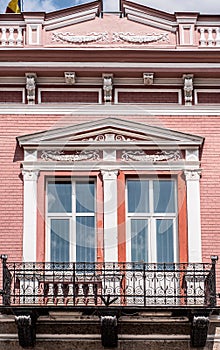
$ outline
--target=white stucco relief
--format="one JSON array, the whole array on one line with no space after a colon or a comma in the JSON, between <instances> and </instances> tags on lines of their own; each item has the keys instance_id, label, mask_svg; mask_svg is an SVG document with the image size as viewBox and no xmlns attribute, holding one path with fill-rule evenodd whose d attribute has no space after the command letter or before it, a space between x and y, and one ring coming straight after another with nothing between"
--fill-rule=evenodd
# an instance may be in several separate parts
<instances>
[{"instance_id":1,"label":"white stucco relief","mask_svg":"<svg viewBox=\"0 0 220 350\"><path fill-rule=\"evenodd\" d=\"M87 44L95 42L111 43L117 43L119 42L133 44L146 44L162 42L170 42L169 33L141 33L119 32L107 32L99 33L93 32L85 34L78 34L76 35L69 32L57 32L59 33L52 32L52 41L64 43L75 44Z\"/></svg>"},{"instance_id":2,"label":"white stucco relief","mask_svg":"<svg viewBox=\"0 0 220 350\"><path fill-rule=\"evenodd\" d=\"M88 141L105 142L110 142L119 141L117 142L124 141L135 141L135 139L132 139L123 135L119 134L111 133L104 133L106 134L102 134L92 137L83 139L82 141Z\"/></svg>"},{"instance_id":3,"label":"white stucco relief","mask_svg":"<svg viewBox=\"0 0 220 350\"><path fill-rule=\"evenodd\" d=\"M124 161L141 161L148 162L167 161L175 161L181 159L182 159L181 153L178 151L165 151L157 152L154 154L147 154L143 151L123 151L122 154L121 159Z\"/></svg>"},{"instance_id":4,"label":"white stucco relief","mask_svg":"<svg viewBox=\"0 0 220 350\"><path fill-rule=\"evenodd\" d=\"M114 34L113 32L113 41L120 41L120 40L132 43L136 43L140 44L145 43L145 44L153 42L165 41L169 42L168 33L157 34L153 33L151 34L144 34L144 35L132 33L126 32L128 33L121 32L117 33L116 31Z\"/></svg>"},{"instance_id":5,"label":"white stucco relief","mask_svg":"<svg viewBox=\"0 0 220 350\"><path fill-rule=\"evenodd\" d=\"M74 154L65 154L64 151L42 151L41 158L42 159L46 161L62 161L73 162L82 161L95 160L99 160L100 158L99 151L97 150L88 150L90 151L85 151L77 152Z\"/></svg>"},{"instance_id":6,"label":"white stucco relief","mask_svg":"<svg viewBox=\"0 0 220 350\"><path fill-rule=\"evenodd\" d=\"M94 32L83 35L75 35L68 32L64 33L53 33L52 41L58 41L71 43L75 43L79 44L92 42L97 41L108 41L108 33L104 32L105 33L96 33Z\"/></svg>"}]
</instances>

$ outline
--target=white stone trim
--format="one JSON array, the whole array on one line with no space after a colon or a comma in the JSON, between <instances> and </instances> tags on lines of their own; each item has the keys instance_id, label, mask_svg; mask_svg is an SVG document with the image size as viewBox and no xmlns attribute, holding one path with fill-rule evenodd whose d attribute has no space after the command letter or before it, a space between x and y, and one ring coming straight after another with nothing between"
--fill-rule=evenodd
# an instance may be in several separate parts
<instances>
[{"instance_id":1,"label":"white stone trim","mask_svg":"<svg viewBox=\"0 0 220 350\"><path fill-rule=\"evenodd\" d=\"M198 93L219 93L220 95L220 89L195 89L194 92L194 99L195 105L214 105L218 106L220 103L220 102L218 103L213 103L213 102L209 104L203 103L198 103Z\"/></svg>"},{"instance_id":2,"label":"white stone trim","mask_svg":"<svg viewBox=\"0 0 220 350\"><path fill-rule=\"evenodd\" d=\"M39 171L37 170L30 170L32 171L22 170L24 185L24 190L23 223L23 261L36 261L37 229L37 182Z\"/></svg>"},{"instance_id":3,"label":"white stone trim","mask_svg":"<svg viewBox=\"0 0 220 350\"><path fill-rule=\"evenodd\" d=\"M200 182L201 169L193 169L191 170L186 170L185 172L187 193L187 210L188 232L188 261L192 263L197 262L202 262L202 254L201 233L201 229L200 206Z\"/></svg>"},{"instance_id":4,"label":"white stone trim","mask_svg":"<svg viewBox=\"0 0 220 350\"><path fill-rule=\"evenodd\" d=\"M179 63L175 62L165 63L152 62L146 63L138 62L140 63L130 62L105 62L101 61L93 62L62 62L64 61L54 62L49 61L41 62L34 62L30 61L18 62L12 62L2 61L0 64L0 68L25 68L26 71L30 69L41 68L57 68L67 70L65 69L88 68L98 68L102 69L109 68L132 68L137 69L139 68L145 70L150 69L154 71L158 69L166 68L171 70L180 69L188 70L190 69L194 69L194 72L209 69L220 69L220 63L208 63L210 62L202 63ZM63 47L59 48L47 48L47 51L53 55L53 51L60 51L64 52L64 48ZM74 48L68 47L68 51L76 51L80 49L78 48ZM24 48L17 48L18 51L24 52L27 50ZM170 50L168 51L172 56L172 52L176 52L176 49ZM116 48L111 48L111 51L118 51L118 47ZM97 56L100 49L96 48ZM146 55L149 50L150 49L146 49ZM123 48L120 47L120 51L123 51ZM84 49L84 51L88 51L88 49ZM207 48L203 50L207 52ZM80 48L83 51L83 46ZM124 50L127 51L127 46ZM201 49L197 52L200 53ZM110 50L106 50L107 53ZM167 52L164 49L163 52ZM30 48L27 49L30 50ZM136 51L136 49L133 50Z\"/></svg>"},{"instance_id":5,"label":"white stone trim","mask_svg":"<svg viewBox=\"0 0 220 350\"><path fill-rule=\"evenodd\" d=\"M17 115L21 114L28 115L30 114L35 115L71 115L73 114L79 116L100 116L107 117L112 116L116 117L129 116L141 116L145 117L150 115L161 116L161 112L164 116L168 115L179 116L195 116L220 115L219 109L219 105L199 105L186 107L183 105L167 105L163 104L159 105L149 105L148 109L144 108L143 105L139 104L137 109L137 104L129 104L129 110L126 104L107 105L101 104L90 104L89 106L86 104L67 104L69 103L62 104L56 103L52 104L36 104L35 106L12 104L1 104L1 115Z\"/></svg>"},{"instance_id":6,"label":"white stone trim","mask_svg":"<svg viewBox=\"0 0 220 350\"><path fill-rule=\"evenodd\" d=\"M0 88L0 91L11 91L18 92L18 91L22 92L22 98L21 103L24 104L25 104L25 88L20 88L18 87L14 88L8 87L10 88ZM14 104L17 102L0 102L0 104L10 104L8 105L12 104Z\"/></svg>"},{"instance_id":7,"label":"white stone trim","mask_svg":"<svg viewBox=\"0 0 220 350\"><path fill-rule=\"evenodd\" d=\"M180 89L148 89L130 88L117 88L115 89L114 100L115 104L124 104L119 102L118 101L119 93L122 92L141 92L148 93L155 92L159 94L162 92L174 92L178 93L178 100L177 104L182 104L182 90ZM138 105L141 104L154 104L152 103L138 103ZM174 105L177 103L167 103L167 104L171 105L170 104Z\"/></svg>"},{"instance_id":8,"label":"white stone trim","mask_svg":"<svg viewBox=\"0 0 220 350\"><path fill-rule=\"evenodd\" d=\"M39 88L38 91L38 104L48 104L55 105L53 104L58 103L60 102L50 103L42 102L41 99L41 93L45 91L64 92L97 92L98 94L98 104L102 104L102 89L98 88ZM78 103L74 102L73 102L75 104L83 104L79 102ZM67 103L63 103L61 104L65 104ZM68 103L71 104L71 103L72 102ZM88 103L91 104L91 102ZM96 104L95 102L94 104Z\"/></svg>"},{"instance_id":9,"label":"white stone trim","mask_svg":"<svg viewBox=\"0 0 220 350\"><path fill-rule=\"evenodd\" d=\"M118 170L110 170L103 169L101 172L103 179L103 190L104 212L104 262L118 262L118 220L117 215L118 217L117 209L118 205L117 200L117 180Z\"/></svg>"}]
</instances>

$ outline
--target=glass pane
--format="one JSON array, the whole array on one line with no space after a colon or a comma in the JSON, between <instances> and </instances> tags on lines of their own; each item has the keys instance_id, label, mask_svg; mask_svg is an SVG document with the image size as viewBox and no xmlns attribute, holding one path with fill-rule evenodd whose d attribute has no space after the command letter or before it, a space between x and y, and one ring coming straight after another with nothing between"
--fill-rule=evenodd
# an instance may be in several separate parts
<instances>
[{"instance_id":1,"label":"glass pane","mask_svg":"<svg viewBox=\"0 0 220 350\"><path fill-rule=\"evenodd\" d=\"M53 183L55 182L49 182L48 185L48 212L51 213L63 213L68 212L69 214L72 210L72 184L69 182L59 182Z\"/></svg>"},{"instance_id":2,"label":"glass pane","mask_svg":"<svg viewBox=\"0 0 220 350\"><path fill-rule=\"evenodd\" d=\"M148 260L148 221L146 220L139 219L135 220L131 220L131 256L132 262L147 262Z\"/></svg>"},{"instance_id":3,"label":"glass pane","mask_svg":"<svg viewBox=\"0 0 220 350\"><path fill-rule=\"evenodd\" d=\"M131 213L144 213L149 212L149 181L145 180L139 181L141 180L128 180L127 184L128 196L128 212Z\"/></svg>"},{"instance_id":4,"label":"glass pane","mask_svg":"<svg viewBox=\"0 0 220 350\"><path fill-rule=\"evenodd\" d=\"M51 261L56 262L68 262L69 260L69 220L67 219L52 219L51 222Z\"/></svg>"},{"instance_id":5,"label":"glass pane","mask_svg":"<svg viewBox=\"0 0 220 350\"><path fill-rule=\"evenodd\" d=\"M157 261L158 263L163 262L174 262L174 249L173 244L174 246L173 237L173 220L169 219L159 219L156 226L157 228Z\"/></svg>"},{"instance_id":6,"label":"glass pane","mask_svg":"<svg viewBox=\"0 0 220 350\"><path fill-rule=\"evenodd\" d=\"M95 218L93 217L87 217L83 216L85 217L76 217L76 261L79 262L94 262L95 260Z\"/></svg>"},{"instance_id":7,"label":"glass pane","mask_svg":"<svg viewBox=\"0 0 220 350\"><path fill-rule=\"evenodd\" d=\"M93 182L85 183L86 182L82 183L78 182L76 184L76 211L77 213L90 212L94 212L94 197L95 187Z\"/></svg>"},{"instance_id":8,"label":"glass pane","mask_svg":"<svg viewBox=\"0 0 220 350\"><path fill-rule=\"evenodd\" d=\"M154 212L157 213L174 213L175 211L175 181L169 180L160 180L156 181L157 180L153 181L154 201Z\"/></svg>"}]
</instances>

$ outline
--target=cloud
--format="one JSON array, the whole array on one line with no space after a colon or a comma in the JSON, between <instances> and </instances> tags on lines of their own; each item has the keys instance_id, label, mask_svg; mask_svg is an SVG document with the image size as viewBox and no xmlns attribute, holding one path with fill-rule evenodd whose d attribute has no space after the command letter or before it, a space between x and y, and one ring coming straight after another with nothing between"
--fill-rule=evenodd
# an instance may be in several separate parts
<instances>
[{"instance_id":1,"label":"cloud","mask_svg":"<svg viewBox=\"0 0 220 350\"><path fill-rule=\"evenodd\" d=\"M31 11L29 12L36 11L51 12L56 10L57 8L54 3L53 0L36 0L34 1L24 1L24 11Z\"/></svg>"},{"instance_id":2,"label":"cloud","mask_svg":"<svg viewBox=\"0 0 220 350\"><path fill-rule=\"evenodd\" d=\"M144 5L173 13L173 12L184 11L192 11L204 13L220 13L220 4L219 0L199 1L201 0L166 0L168 1L160 0L138 0L134 2L136 2Z\"/></svg>"}]
</instances>

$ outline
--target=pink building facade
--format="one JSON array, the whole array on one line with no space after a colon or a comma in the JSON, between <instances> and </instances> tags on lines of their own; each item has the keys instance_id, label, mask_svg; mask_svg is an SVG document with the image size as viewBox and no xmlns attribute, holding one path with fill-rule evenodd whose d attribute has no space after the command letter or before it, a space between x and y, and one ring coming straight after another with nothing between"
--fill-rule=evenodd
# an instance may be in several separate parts
<instances>
[{"instance_id":1,"label":"pink building facade","mask_svg":"<svg viewBox=\"0 0 220 350\"><path fill-rule=\"evenodd\" d=\"M218 310L216 294L220 286L220 274L216 258L220 249L219 223L218 216L220 209L219 161L220 137L219 115L220 95L220 39L219 16L196 13L167 13L122 0L120 13L103 13L101 0L51 13L26 13L15 15L0 15L0 114L1 132L0 143L1 175L0 198L0 243L3 268L1 298L1 321L4 332L0 335L0 342L5 349L16 349L35 345L37 349L50 349L52 340L60 346L87 348L118 347L123 350L129 346L156 349L196 348L215 349L220 347ZM62 329L63 324L71 325L71 336ZM19 337L16 333L14 318L10 314L15 314ZM40 335L34 336L36 328ZM101 321L101 333L98 327Z\"/></svg>"}]
</instances>

